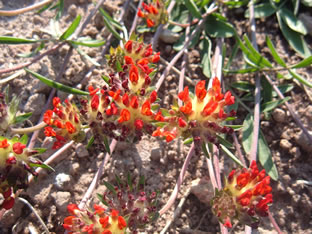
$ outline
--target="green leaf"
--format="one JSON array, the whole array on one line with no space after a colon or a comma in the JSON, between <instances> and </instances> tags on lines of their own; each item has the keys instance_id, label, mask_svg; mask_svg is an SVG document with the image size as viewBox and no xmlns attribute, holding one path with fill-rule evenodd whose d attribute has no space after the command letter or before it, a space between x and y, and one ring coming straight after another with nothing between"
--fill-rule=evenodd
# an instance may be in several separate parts
<instances>
[{"instance_id":1,"label":"green leaf","mask_svg":"<svg viewBox=\"0 0 312 234\"><path fill-rule=\"evenodd\" d=\"M301 3L308 7L312 7L312 0L301 0Z\"/></svg>"},{"instance_id":2,"label":"green leaf","mask_svg":"<svg viewBox=\"0 0 312 234\"><path fill-rule=\"evenodd\" d=\"M199 44L201 60L201 64L203 73L207 78L210 78L212 73L211 55L211 42L208 37L205 36L200 42Z\"/></svg>"},{"instance_id":3,"label":"green leaf","mask_svg":"<svg viewBox=\"0 0 312 234\"><path fill-rule=\"evenodd\" d=\"M237 164L243 167L244 167L243 163L228 149L223 145L222 144L220 145L222 150Z\"/></svg>"},{"instance_id":4,"label":"green leaf","mask_svg":"<svg viewBox=\"0 0 312 234\"><path fill-rule=\"evenodd\" d=\"M287 24L289 28L301 34L305 35L307 34L307 30L301 20L297 19L295 15L289 10L285 6L279 10L280 15L285 23Z\"/></svg>"},{"instance_id":5,"label":"green leaf","mask_svg":"<svg viewBox=\"0 0 312 234\"><path fill-rule=\"evenodd\" d=\"M185 145L191 144L193 142L193 138L189 138L183 141L184 146Z\"/></svg>"},{"instance_id":6,"label":"green leaf","mask_svg":"<svg viewBox=\"0 0 312 234\"><path fill-rule=\"evenodd\" d=\"M247 36L248 35L244 35L244 40L246 44L246 45L251 52L258 61L256 64L262 65L267 67L272 68L272 65L265 57L261 56L259 52L255 49Z\"/></svg>"},{"instance_id":7,"label":"green leaf","mask_svg":"<svg viewBox=\"0 0 312 234\"><path fill-rule=\"evenodd\" d=\"M252 139L253 125L253 119L254 121L253 115L249 114L248 114L245 119L243 123L243 127L242 131L243 135L242 141L243 143L243 147L247 155L248 154L249 154L251 150Z\"/></svg>"},{"instance_id":8,"label":"green leaf","mask_svg":"<svg viewBox=\"0 0 312 234\"><path fill-rule=\"evenodd\" d=\"M101 76L102 78L105 82L105 83L109 84L109 82L110 78L107 76L103 75Z\"/></svg>"},{"instance_id":9,"label":"green leaf","mask_svg":"<svg viewBox=\"0 0 312 234\"><path fill-rule=\"evenodd\" d=\"M283 59L279 56L272 42L268 36L266 34L266 43L271 52L272 55L275 61L282 66L285 67L287 66Z\"/></svg>"},{"instance_id":10,"label":"green leaf","mask_svg":"<svg viewBox=\"0 0 312 234\"><path fill-rule=\"evenodd\" d=\"M63 14L64 10L64 0L59 0L59 1L56 6L58 8L57 13L55 19L58 20L60 19Z\"/></svg>"},{"instance_id":11,"label":"green leaf","mask_svg":"<svg viewBox=\"0 0 312 234\"><path fill-rule=\"evenodd\" d=\"M74 46L79 54L84 58L89 61L95 66L100 66L100 65L96 60L92 58L86 53L79 48L75 45L76 46Z\"/></svg>"},{"instance_id":12,"label":"green leaf","mask_svg":"<svg viewBox=\"0 0 312 234\"><path fill-rule=\"evenodd\" d=\"M306 57L311 56L311 51L310 51L308 46L301 34L289 28L285 22L284 22L279 13L280 12L277 12L277 16L279 25L282 32L285 38L293 49L297 52L303 57Z\"/></svg>"},{"instance_id":13,"label":"green leaf","mask_svg":"<svg viewBox=\"0 0 312 234\"><path fill-rule=\"evenodd\" d=\"M248 92L252 92L255 88L255 86L249 82L247 81L237 81L239 82L235 82L231 84L232 87L237 89L241 91Z\"/></svg>"},{"instance_id":14,"label":"green leaf","mask_svg":"<svg viewBox=\"0 0 312 234\"><path fill-rule=\"evenodd\" d=\"M307 80L303 77L294 71L295 70L290 69L289 72L291 75L301 83L304 85L308 86L308 87L312 88L312 84L311 82Z\"/></svg>"},{"instance_id":15,"label":"green leaf","mask_svg":"<svg viewBox=\"0 0 312 234\"><path fill-rule=\"evenodd\" d=\"M32 75L36 78L38 79L47 85L58 90L68 93L82 95L89 95L89 93L84 91L67 86L55 81L53 81L41 75L26 68L24 68L26 72L30 73Z\"/></svg>"},{"instance_id":16,"label":"green leaf","mask_svg":"<svg viewBox=\"0 0 312 234\"><path fill-rule=\"evenodd\" d=\"M227 148L231 148L232 150L233 146L229 141L226 140L226 139L219 135L217 135L217 138L220 143L221 144L225 146Z\"/></svg>"},{"instance_id":17,"label":"green leaf","mask_svg":"<svg viewBox=\"0 0 312 234\"><path fill-rule=\"evenodd\" d=\"M36 148L32 149L39 152L36 154L41 154L47 151L47 149L45 148Z\"/></svg>"},{"instance_id":18,"label":"green leaf","mask_svg":"<svg viewBox=\"0 0 312 234\"><path fill-rule=\"evenodd\" d=\"M261 89L262 87L261 93L261 97L263 97L263 100L262 100L265 104L265 102L269 102L272 101L272 97L273 89L272 85L263 77L262 76L260 80L261 82Z\"/></svg>"},{"instance_id":19,"label":"green leaf","mask_svg":"<svg viewBox=\"0 0 312 234\"><path fill-rule=\"evenodd\" d=\"M28 143L28 137L25 133L19 140L19 142L25 145Z\"/></svg>"},{"instance_id":20,"label":"green leaf","mask_svg":"<svg viewBox=\"0 0 312 234\"><path fill-rule=\"evenodd\" d=\"M116 197L117 194L115 190L114 186L109 183L105 181L103 181L103 183L108 190L111 191Z\"/></svg>"},{"instance_id":21,"label":"green leaf","mask_svg":"<svg viewBox=\"0 0 312 234\"><path fill-rule=\"evenodd\" d=\"M40 40L30 39L19 38L15 37L5 36L0 36L0 44L26 44L40 42Z\"/></svg>"},{"instance_id":22,"label":"green leaf","mask_svg":"<svg viewBox=\"0 0 312 234\"><path fill-rule=\"evenodd\" d=\"M197 17L195 18L201 19L202 17L200 12L197 6L194 2L193 0L185 0L184 3L188 9L192 16Z\"/></svg>"},{"instance_id":23,"label":"green leaf","mask_svg":"<svg viewBox=\"0 0 312 234\"><path fill-rule=\"evenodd\" d=\"M205 30L207 34L211 36L212 37L223 37L225 38L234 36L235 32L235 30L233 26L229 23L219 19L212 15L211 15L207 17Z\"/></svg>"},{"instance_id":24,"label":"green leaf","mask_svg":"<svg viewBox=\"0 0 312 234\"><path fill-rule=\"evenodd\" d=\"M260 3L262 4L255 5L254 8L254 17L257 18L263 18L268 17L274 14L276 11L272 6L270 3ZM250 13L249 8L246 12L245 10L245 18L249 18L250 17Z\"/></svg>"},{"instance_id":25,"label":"green leaf","mask_svg":"<svg viewBox=\"0 0 312 234\"><path fill-rule=\"evenodd\" d=\"M32 116L32 112L28 112L30 113L26 113L21 115L16 116L13 123L14 123L14 124L23 122L28 119Z\"/></svg>"},{"instance_id":26,"label":"green leaf","mask_svg":"<svg viewBox=\"0 0 312 234\"><path fill-rule=\"evenodd\" d=\"M225 73L230 74L242 74L255 72L259 70L260 70L260 68L254 67L250 68L246 68L237 70L223 70Z\"/></svg>"},{"instance_id":27,"label":"green leaf","mask_svg":"<svg viewBox=\"0 0 312 234\"><path fill-rule=\"evenodd\" d=\"M283 85L279 85L278 88L281 92L282 93L284 94L292 90L294 87L292 84L285 84ZM272 94L274 96L272 97L276 97L278 96L276 92L274 90Z\"/></svg>"},{"instance_id":28,"label":"green leaf","mask_svg":"<svg viewBox=\"0 0 312 234\"><path fill-rule=\"evenodd\" d=\"M312 64L312 56L310 56L306 58L300 62L296 64L291 66L291 68L301 68L306 67Z\"/></svg>"},{"instance_id":29,"label":"green leaf","mask_svg":"<svg viewBox=\"0 0 312 234\"><path fill-rule=\"evenodd\" d=\"M83 39L79 39L76 41L69 40L71 41L69 41L71 44L84 46L89 47L99 47L105 44L105 41L103 40L97 40L87 39L81 40Z\"/></svg>"},{"instance_id":30,"label":"green leaf","mask_svg":"<svg viewBox=\"0 0 312 234\"><path fill-rule=\"evenodd\" d=\"M101 11L101 13L111 24L111 25L120 30L123 30L123 26L117 21L112 18L109 13L108 13L103 9L101 7L100 13Z\"/></svg>"},{"instance_id":31,"label":"green leaf","mask_svg":"<svg viewBox=\"0 0 312 234\"><path fill-rule=\"evenodd\" d=\"M277 181L278 179L278 172L276 167L273 161L271 152L266 141L264 136L262 132L260 131L259 137L258 150L258 156L260 163L263 167L268 175L274 180Z\"/></svg>"},{"instance_id":32,"label":"green leaf","mask_svg":"<svg viewBox=\"0 0 312 234\"><path fill-rule=\"evenodd\" d=\"M108 152L108 154L111 154L109 143L108 138L105 136L103 136L103 140L106 152Z\"/></svg>"},{"instance_id":33,"label":"green leaf","mask_svg":"<svg viewBox=\"0 0 312 234\"><path fill-rule=\"evenodd\" d=\"M112 22L112 20L111 19L107 17L107 13L101 8L99 10L103 17L105 26L106 26L111 33L119 40L122 40L123 39L119 34L114 28L112 25L113 25Z\"/></svg>"},{"instance_id":34,"label":"green leaf","mask_svg":"<svg viewBox=\"0 0 312 234\"><path fill-rule=\"evenodd\" d=\"M38 167L46 169L51 169L49 170L55 171L53 168L46 164L42 163L43 164L30 163L28 164L32 167Z\"/></svg>"},{"instance_id":35,"label":"green leaf","mask_svg":"<svg viewBox=\"0 0 312 234\"><path fill-rule=\"evenodd\" d=\"M202 150L205 156L209 159L210 157L206 144L206 142L202 142Z\"/></svg>"},{"instance_id":36,"label":"green leaf","mask_svg":"<svg viewBox=\"0 0 312 234\"><path fill-rule=\"evenodd\" d=\"M102 203L106 206L108 207L109 205L104 199L103 195L102 195L98 193L97 192L97 196L101 203Z\"/></svg>"},{"instance_id":37,"label":"green leaf","mask_svg":"<svg viewBox=\"0 0 312 234\"><path fill-rule=\"evenodd\" d=\"M229 127L237 131L238 130L239 130L244 126L242 125L233 125L227 124L223 126Z\"/></svg>"},{"instance_id":38,"label":"green leaf","mask_svg":"<svg viewBox=\"0 0 312 234\"><path fill-rule=\"evenodd\" d=\"M132 182L132 179L130 173L127 173L127 183L129 186L131 192L133 188Z\"/></svg>"},{"instance_id":39,"label":"green leaf","mask_svg":"<svg viewBox=\"0 0 312 234\"><path fill-rule=\"evenodd\" d=\"M72 23L62 35L61 34L60 40L65 40L71 36L75 31L79 25L81 20L81 16L79 14L74 20Z\"/></svg>"},{"instance_id":40,"label":"green leaf","mask_svg":"<svg viewBox=\"0 0 312 234\"><path fill-rule=\"evenodd\" d=\"M290 97L286 97L283 99L267 102L261 105L261 111L263 112L267 112L272 110L278 106L282 104L291 99Z\"/></svg>"},{"instance_id":41,"label":"green leaf","mask_svg":"<svg viewBox=\"0 0 312 234\"><path fill-rule=\"evenodd\" d=\"M93 144L95 139L93 135L88 142L87 147L86 145L86 149L89 149L92 145Z\"/></svg>"},{"instance_id":42,"label":"green leaf","mask_svg":"<svg viewBox=\"0 0 312 234\"><path fill-rule=\"evenodd\" d=\"M19 57L27 58L32 57L36 54L41 50L44 48L45 44L44 42L41 42L39 46L33 51L29 53L26 53L18 54Z\"/></svg>"}]
</instances>

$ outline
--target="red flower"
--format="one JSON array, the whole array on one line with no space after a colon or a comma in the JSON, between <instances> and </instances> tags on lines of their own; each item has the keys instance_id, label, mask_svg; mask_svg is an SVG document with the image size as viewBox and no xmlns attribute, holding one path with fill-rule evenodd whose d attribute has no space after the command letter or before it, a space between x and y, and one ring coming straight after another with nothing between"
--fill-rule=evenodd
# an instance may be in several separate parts
<instances>
[{"instance_id":1,"label":"red flower","mask_svg":"<svg viewBox=\"0 0 312 234\"><path fill-rule=\"evenodd\" d=\"M118 226L120 230L122 230L127 227L127 224L125 220L122 216L118 216Z\"/></svg>"},{"instance_id":2,"label":"red flower","mask_svg":"<svg viewBox=\"0 0 312 234\"><path fill-rule=\"evenodd\" d=\"M141 130L143 128L144 122L140 119L136 119L134 123L136 130Z\"/></svg>"},{"instance_id":3,"label":"red flower","mask_svg":"<svg viewBox=\"0 0 312 234\"><path fill-rule=\"evenodd\" d=\"M1 206L3 206L1 207L7 210L11 209L14 205L15 199L12 197L8 197L10 198L5 199Z\"/></svg>"},{"instance_id":4,"label":"red flower","mask_svg":"<svg viewBox=\"0 0 312 234\"><path fill-rule=\"evenodd\" d=\"M18 154L22 154L24 149L26 148L26 145L23 144L19 142L13 144L13 149L14 153Z\"/></svg>"},{"instance_id":5,"label":"red flower","mask_svg":"<svg viewBox=\"0 0 312 234\"><path fill-rule=\"evenodd\" d=\"M131 98L130 105L133 109L137 109L139 105L138 99L137 96L134 96Z\"/></svg>"},{"instance_id":6,"label":"red flower","mask_svg":"<svg viewBox=\"0 0 312 234\"><path fill-rule=\"evenodd\" d=\"M189 99L189 91L188 86L186 86L183 91L178 94L179 99L183 101L183 102L187 102Z\"/></svg>"},{"instance_id":7,"label":"red flower","mask_svg":"<svg viewBox=\"0 0 312 234\"><path fill-rule=\"evenodd\" d=\"M141 112L143 115L150 116L154 114L151 112L151 106L149 100L146 100L143 104L141 110Z\"/></svg>"},{"instance_id":8,"label":"red flower","mask_svg":"<svg viewBox=\"0 0 312 234\"><path fill-rule=\"evenodd\" d=\"M49 127L45 127L45 129L44 134L48 137L55 137L56 136L56 132L54 131L52 127L48 126Z\"/></svg>"},{"instance_id":9,"label":"red flower","mask_svg":"<svg viewBox=\"0 0 312 234\"><path fill-rule=\"evenodd\" d=\"M185 103L187 104L181 107L180 108L180 109L183 113L188 115L192 113L192 104L190 100L189 102Z\"/></svg>"},{"instance_id":10,"label":"red flower","mask_svg":"<svg viewBox=\"0 0 312 234\"><path fill-rule=\"evenodd\" d=\"M205 97L207 93L206 89L205 88L205 81L201 81L199 82L198 82L195 88L195 93L197 97L200 101L204 101L203 100Z\"/></svg>"},{"instance_id":11,"label":"red flower","mask_svg":"<svg viewBox=\"0 0 312 234\"><path fill-rule=\"evenodd\" d=\"M52 110L47 110L44 115L43 120L46 124L50 125L54 122L52 120L53 112Z\"/></svg>"},{"instance_id":12,"label":"red flower","mask_svg":"<svg viewBox=\"0 0 312 234\"><path fill-rule=\"evenodd\" d=\"M129 110L125 109L122 109L120 115L120 117L118 121L120 123L125 122L129 120L130 120L130 114Z\"/></svg>"},{"instance_id":13,"label":"red flower","mask_svg":"<svg viewBox=\"0 0 312 234\"><path fill-rule=\"evenodd\" d=\"M130 40L128 40L124 46L125 50L126 49L130 54L132 50L132 46L133 42ZM140 9L139 10L140 12Z\"/></svg>"},{"instance_id":14,"label":"red flower","mask_svg":"<svg viewBox=\"0 0 312 234\"><path fill-rule=\"evenodd\" d=\"M138 82L139 76L138 68L134 65L131 65L129 72L129 78L132 83L136 84Z\"/></svg>"},{"instance_id":15,"label":"red flower","mask_svg":"<svg viewBox=\"0 0 312 234\"><path fill-rule=\"evenodd\" d=\"M10 146L10 143L9 145L7 139L3 139L5 140L0 141L0 148L6 148Z\"/></svg>"},{"instance_id":16,"label":"red flower","mask_svg":"<svg viewBox=\"0 0 312 234\"><path fill-rule=\"evenodd\" d=\"M75 215L75 211L78 210L80 210L76 204L69 204L67 207L68 212L73 215Z\"/></svg>"},{"instance_id":17,"label":"red flower","mask_svg":"<svg viewBox=\"0 0 312 234\"><path fill-rule=\"evenodd\" d=\"M92 96L91 103L91 107L93 111L97 110L99 106L99 96L95 94Z\"/></svg>"},{"instance_id":18,"label":"red flower","mask_svg":"<svg viewBox=\"0 0 312 234\"><path fill-rule=\"evenodd\" d=\"M74 126L73 127L72 123L67 121L65 124L65 126L67 130L69 133L70 134L72 134L76 132L76 130Z\"/></svg>"}]
</instances>

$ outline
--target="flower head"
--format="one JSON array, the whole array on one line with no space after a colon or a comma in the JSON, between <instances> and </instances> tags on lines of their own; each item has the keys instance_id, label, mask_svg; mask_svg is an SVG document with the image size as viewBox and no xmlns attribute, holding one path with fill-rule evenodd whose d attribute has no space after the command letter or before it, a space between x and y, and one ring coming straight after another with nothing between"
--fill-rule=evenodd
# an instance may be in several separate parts
<instances>
[{"instance_id":1,"label":"flower head","mask_svg":"<svg viewBox=\"0 0 312 234\"><path fill-rule=\"evenodd\" d=\"M205 85L205 81L198 82L195 88L195 96L190 96L188 87L186 86L183 91L178 94L178 98L184 103L181 107L173 106L172 109L163 120L164 126L156 130L153 134L155 136L165 137L168 142L178 136L187 137L193 137L195 144L197 154L201 149L202 142L209 142L218 145L218 142L216 136L219 133L230 133L234 130L228 127L220 125L226 118L235 115L235 112L225 113L225 107L234 104L235 100L231 93L227 92L225 95L221 93L220 83L218 78L213 78L212 88L206 90Z\"/></svg>"},{"instance_id":2,"label":"flower head","mask_svg":"<svg viewBox=\"0 0 312 234\"><path fill-rule=\"evenodd\" d=\"M265 170L259 171L255 161L253 161L249 169L243 168L244 169L233 170L226 179L224 188L218 192L212 202L212 211L226 227L231 227L234 219L238 220L247 225L257 226L261 217L268 216L268 205L273 203L273 197L271 193L272 189L270 185L270 177L265 175Z\"/></svg>"},{"instance_id":3,"label":"flower head","mask_svg":"<svg viewBox=\"0 0 312 234\"><path fill-rule=\"evenodd\" d=\"M37 177L37 173L32 166L35 164L43 164L38 160L32 157L40 152L35 149L28 149L24 143L19 138L15 137L11 139L2 137L0 137L0 192L4 198L4 203L0 204L0 208L10 209L14 204L14 195L13 191L20 188L24 188L27 186L28 172Z\"/></svg>"},{"instance_id":4,"label":"flower head","mask_svg":"<svg viewBox=\"0 0 312 234\"><path fill-rule=\"evenodd\" d=\"M84 133L81 129L81 120L80 114L77 107L69 102L68 100L65 100L65 105L62 105L60 100L57 96L53 100L53 106L54 106L53 110L47 110L44 115L43 119L45 123L49 125L49 126L45 128L44 132L46 136L51 137L55 137L56 141L53 146L54 149L60 148L63 145L69 140L73 140L78 142L84 140Z\"/></svg>"},{"instance_id":5,"label":"flower head","mask_svg":"<svg viewBox=\"0 0 312 234\"><path fill-rule=\"evenodd\" d=\"M138 229L144 228L146 224L152 223L156 218L158 214L156 210L157 196L156 191L149 194L144 190L143 176L137 184L132 181L130 185L128 181L122 181L118 176L118 186L114 187L113 185L109 186L115 189L115 191L108 190L103 194L102 199L111 209L120 210L120 215L128 217L128 226L129 230L133 233L137 233ZM132 179L130 178L130 182Z\"/></svg>"},{"instance_id":6,"label":"flower head","mask_svg":"<svg viewBox=\"0 0 312 234\"><path fill-rule=\"evenodd\" d=\"M160 24L165 24L168 20L168 14L163 1L161 0L153 0L151 4L142 3L142 8L144 9L139 9L138 12L138 16L145 19L148 27L156 27Z\"/></svg>"},{"instance_id":7,"label":"flower head","mask_svg":"<svg viewBox=\"0 0 312 234\"><path fill-rule=\"evenodd\" d=\"M80 210L76 204L68 204L68 210L71 215L64 219L63 227L67 230L74 233L89 233L94 234L92 233L117 234L124 234L127 227L127 223L123 216L120 216L118 211L113 209L110 212L100 205L94 204L93 210Z\"/></svg>"}]
</instances>

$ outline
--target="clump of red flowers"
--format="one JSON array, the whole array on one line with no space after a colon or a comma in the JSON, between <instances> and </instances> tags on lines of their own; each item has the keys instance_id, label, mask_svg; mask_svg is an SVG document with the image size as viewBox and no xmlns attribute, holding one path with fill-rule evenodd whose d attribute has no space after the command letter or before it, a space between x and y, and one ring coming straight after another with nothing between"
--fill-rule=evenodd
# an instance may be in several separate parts
<instances>
[{"instance_id":1,"label":"clump of red flowers","mask_svg":"<svg viewBox=\"0 0 312 234\"><path fill-rule=\"evenodd\" d=\"M159 215L157 211L157 204L158 200L156 192L147 193L144 188L144 177L141 177L139 181L136 183L129 177L128 181L122 181L116 176L119 185L115 187L107 182L105 184L108 189L101 197L101 201L107 206L113 209L119 210L121 215L127 218L128 222L128 227L132 234L138 233L138 230L143 229L147 224L151 224L153 222L157 219Z\"/></svg>"},{"instance_id":2,"label":"clump of red flowers","mask_svg":"<svg viewBox=\"0 0 312 234\"><path fill-rule=\"evenodd\" d=\"M180 135L184 138L192 137L194 141L197 153L201 150L202 143L209 142L218 145L217 134L226 133L230 134L234 131L231 127L222 126L221 124L227 117L231 117L235 115L235 111L226 114L225 107L235 103L235 99L229 91L224 94L222 94L219 80L215 77L212 83L212 88L207 90L205 87L205 81L198 82L195 88L195 95L190 95L188 86L186 86L183 91L178 94L178 98L183 101L183 106L180 107L176 106L172 106L172 109L166 117L161 120L166 124L162 127L159 127L153 134L153 136L157 136L164 137L168 143L169 142Z\"/></svg>"},{"instance_id":3,"label":"clump of red flowers","mask_svg":"<svg viewBox=\"0 0 312 234\"><path fill-rule=\"evenodd\" d=\"M212 202L212 211L226 227L231 228L234 220L237 220L244 224L250 225L253 227L257 227L260 221L260 218L268 216L269 209L268 205L273 203L273 197L271 193L272 189L270 185L270 177L265 175L265 170L259 171L256 162L252 161L249 169L244 168L235 170L231 172L225 182L225 185L223 189L217 192Z\"/></svg>"},{"instance_id":4,"label":"clump of red flowers","mask_svg":"<svg viewBox=\"0 0 312 234\"><path fill-rule=\"evenodd\" d=\"M168 19L168 14L163 1L161 0L153 0L150 4L142 3L143 12L140 8L138 11L138 16L145 19L148 27L156 27L160 24L164 24L167 23Z\"/></svg>"},{"instance_id":5,"label":"clump of red flowers","mask_svg":"<svg viewBox=\"0 0 312 234\"><path fill-rule=\"evenodd\" d=\"M127 227L127 223L123 216L120 216L118 211L114 209L108 211L103 207L99 205L94 204L93 210L80 210L76 204L69 204L67 208L70 215L64 219L63 227L71 233L78 233L99 234L97 233L104 234L124 234Z\"/></svg>"},{"instance_id":6,"label":"clump of red flowers","mask_svg":"<svg viewBox=\"0 0 312 234\"><path fill-rule=\"evenodd\" d=\"M53 149L57 149L64 145L68 140L73 140L77 142L82 141L85 137L85 133L81 130L82 124L80 118L80 114L78 108L67 100L65 100L65 105L62 105L60 98L56 97L53 100L53 110L47 110L44 115L43 121L50 126L45 127L45 131L44 132L46 136L51 137L55 137L56 141L53 146Z\"/></svg>"},{"instance_id":7,"label":"clump of red flowers","mask_svg":"<svg viewBox=\"0 0 312 234\"><path fill-rule=\"evenodd\" d=\"M155 63L159 61L159 53L154 53L152 49L151 45L145 45L140 38L135 42L136 36L132 35L129 41L126 42L122 54L120 49L111 49L111 53L109 57L113 66L112 69L117 69L115 73L111 73L106 81L110 86L105 86L101 89L97 88L89 87L90 96L89 100L81 100L82 109L80 112L92 130L95 137L103 140L106 136L121 141L126 141L135 142L141 139L144 133L152 134L155 129L152 123L156 121L159 115L155 110L157 98L157 92L150 89L151 78L151 74L154 70ZM117 59L117 54L120 55L124 54L122 59Z\"/></svg>"},{"instance_id":8,"label":"clump of red flowers","mask_svg":"<svg viewBox=\"0 0 312 234\"><path fill-rule=\"evenodd\" d=\"M33 167L34 166L43 164L32 156L34 156L40 152L35 149L28 149L25 144L21 143L17 137L14 137L11 139L0 137L0 192L4 198L4 203L0 204L0 208L9 209L13 207L14 203L14 191L17 189L21 189L27 187L28 177L28 172L35 176L38 176Z\"/></svg>"}]
</instances>

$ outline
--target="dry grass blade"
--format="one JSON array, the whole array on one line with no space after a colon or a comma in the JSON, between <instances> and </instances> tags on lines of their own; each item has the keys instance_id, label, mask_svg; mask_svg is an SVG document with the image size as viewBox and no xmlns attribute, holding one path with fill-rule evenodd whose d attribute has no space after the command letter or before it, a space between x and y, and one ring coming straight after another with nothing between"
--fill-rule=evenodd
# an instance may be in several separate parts
<instances>
[{"instance_id":1,"label":"dry grass blade","mask_svg":"<svg viewBox=\"0 0 312 234\"><path fill-rule=\"evenodd\" d=\"M27 7L15 10L0 10L0 16L14 16L28 12L42 7L54 1L55 0L44 0L44 1L36 3L30 6L27 6Z\"/></svg>"}]
</instances>

